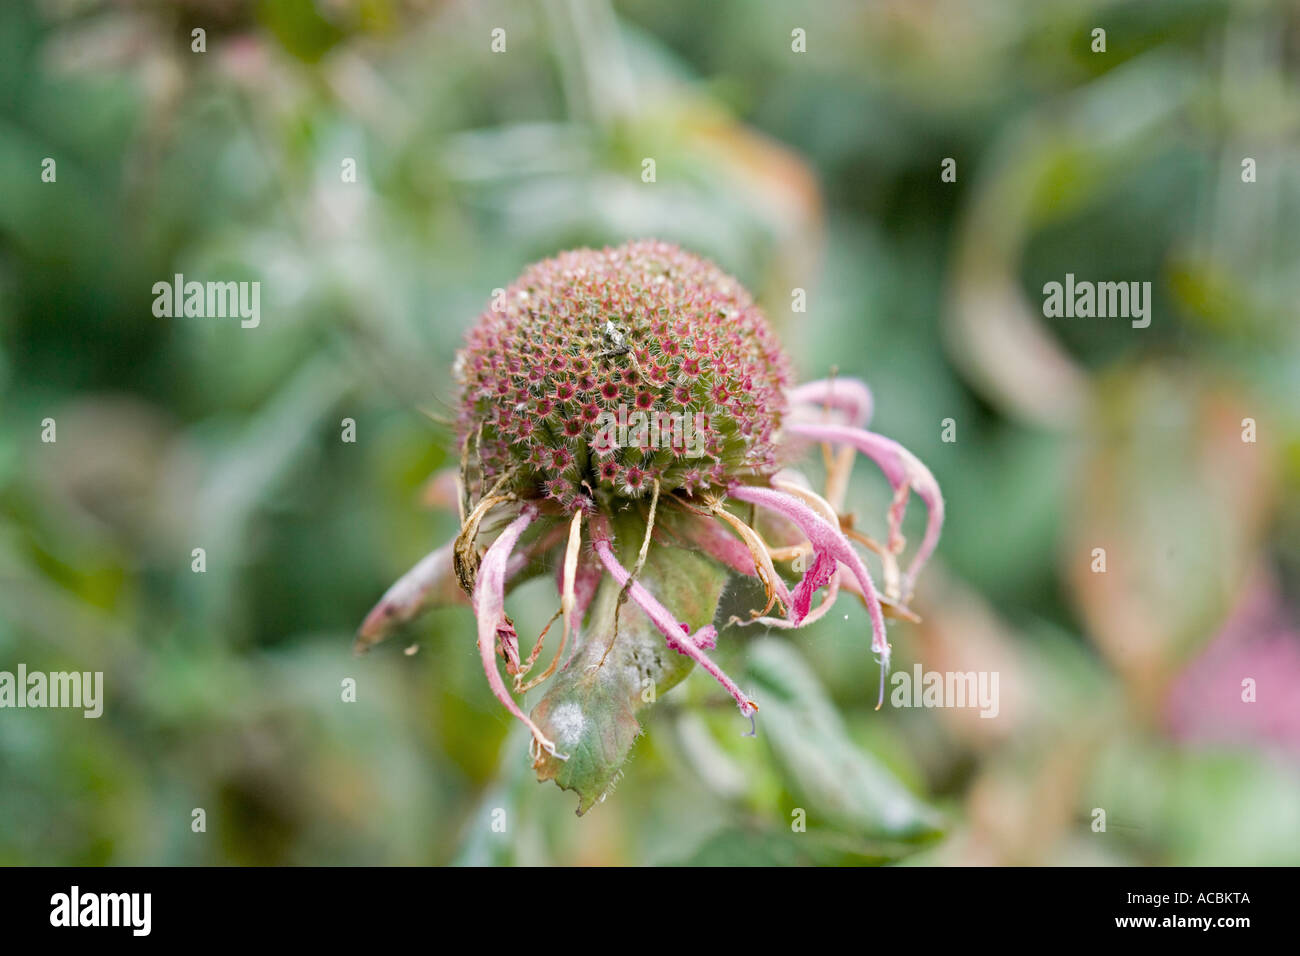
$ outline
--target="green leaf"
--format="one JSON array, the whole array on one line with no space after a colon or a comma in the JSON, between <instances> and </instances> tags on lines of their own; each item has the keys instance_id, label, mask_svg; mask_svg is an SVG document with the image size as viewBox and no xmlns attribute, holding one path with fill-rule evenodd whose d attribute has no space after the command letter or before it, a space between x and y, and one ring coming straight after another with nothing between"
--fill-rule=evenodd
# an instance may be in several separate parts
<instances>
[{"instance_id":1,"label":"green leaf","mask_svg":"<svg viewBox=\"0 0 1300 956\"><path fill-rule=\"evenodd\" d=\"M786 643L767 637L752 644L748 669L760 707L760 732L796 801L807 811L808 828L826 828L866 838L918 842L936 839L943 833L943 820L937 812L920 801L875 758L857 747L849 737L843 723L815 675Z\"/></svg>"},{"instance_id":2,"label":"green leaf","mask_svg":"<svg viewBox=\"0 0 1300 956\"><path fill-rule=\"evenodd\" d=\"M694 665L690 658L668 648L663 635L630 599L619 611L617 637L613 642L615 612L621 589L612 577L604 577L568 665L552 679L546 695L533 710L531 717L569 759L561 760L543 753L534 765L539 780L553 779L560 787L579 793L579 816L605 796L616 781L640 728L635 714L685 678ZM655 542L638 580L693 631L713 621L727 575L721 567L697 553ZM622 516L617 525L615 538L621 561L630 568L644 533L645 523L635 516Z\"/></svg>"}]
</instances>

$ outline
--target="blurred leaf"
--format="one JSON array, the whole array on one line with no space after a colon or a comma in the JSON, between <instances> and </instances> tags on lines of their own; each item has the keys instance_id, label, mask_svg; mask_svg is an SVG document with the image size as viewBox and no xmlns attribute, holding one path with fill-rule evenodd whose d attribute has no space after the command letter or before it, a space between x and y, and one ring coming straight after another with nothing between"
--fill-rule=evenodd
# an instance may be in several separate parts
<instances>
[{"instance_id":1,"label":"blurred leaf","mask_svg":"<svg viewBox=\"0 0 1300 956\"><path fill-rule=\"evenodd\" d=\"M825 827L867 838L922 842L940 837L944 827L941 815L914 797L903 784L870 755L859 749L849 738L842 721L814 674L788 645L775 639L762 639L751 647L748 671L757 685L755 696L760 705L760 734L766 741L795 799L808 811L809 827Z\"/></svg>"},{"instance_id":2,"label":"blurred leaf","mask_svg":"<svg viewBox=\"0 0 1300 956\"><path fill-rule=\"evenodd\" d=\"M1186 366L1161 364L1114 372L1099 393L1081 466L1077 469L1062 564L1093 640L1145 708L1157 707L1167 681L1216 631L1229 610L1260 545L1274 497L1268 422L1259 425L1261 440L1253 444L1242 440L1242 420L1257 412L1231 386L1206 380Z\"/></svg>"},{"instance_id":3,"label":"blurred leaf","mask_svg":"<svg viewBox=\"0 0 1300 956\"><path fill-rule=\"evenodd\" d=\"M725 829L711 836L683 861L683 865L710 867L837 866L890 863L898 854L865 849L830 832L795 833L779 829L737 828Z\"/></svg>"},{"instance_id":4,"label":"blurred leaf","mask_svg":"<svg viewBox=\"0 0 1300 956\"><path fill-rule=\"evenodd\" d=\"M1107 836L1141 858L1157 852L1171 865L1194 866L1222 865L1227 861L1240 866L1295 866L1300 864L1300 775L1295 768L1250 752L1171 750L1148 739L1126 736L1117 740L1097 759L1093 789L1088 796L1089 806L1104 807L1111 818L1129 826L1112 830Z\"/></svg>"}]
</instances>

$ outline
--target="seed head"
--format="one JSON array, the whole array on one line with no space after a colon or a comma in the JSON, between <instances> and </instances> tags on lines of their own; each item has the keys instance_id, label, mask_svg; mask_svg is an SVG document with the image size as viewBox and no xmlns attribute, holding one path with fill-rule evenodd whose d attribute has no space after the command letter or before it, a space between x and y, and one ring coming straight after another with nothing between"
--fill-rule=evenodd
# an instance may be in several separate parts
<instances>
[{"instance_id":1,"label":"seed head","mask_svg":"<svg viewBox=\"0 0 1300 956\"><path fill-rule=\"evenodd\" d=\"M741 284L709 262L665 242L645 240L599 251L582 248L530 266L476 322L456 363L461 395L458 429L461 446L489 480L513 471L512 487L566 503L598 493L605 498L640 498L658 481L662 492L720 487L742 476L770 473L778 464L774 439L784 412L789 362L763 316ZM611 440L610 422L628 423L631 440Z\"/></svg>"}]
</instances>

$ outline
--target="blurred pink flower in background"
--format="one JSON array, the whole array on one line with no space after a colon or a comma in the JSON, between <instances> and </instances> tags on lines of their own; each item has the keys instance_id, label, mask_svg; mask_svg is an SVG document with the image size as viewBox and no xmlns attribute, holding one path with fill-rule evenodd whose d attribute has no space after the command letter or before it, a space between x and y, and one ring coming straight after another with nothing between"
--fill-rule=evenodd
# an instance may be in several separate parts
<instances>
[{"instance_id":1,"label":"blurred pink flower in background","mask_svg":"<svg viewBox=\"0 0 1300 956\"><path fill-rule=\"evenodd\" d=\"M1280 598L1276 580L1260 572L1249 583L1242 598L1218 634L1175 680L1165 706L1165 718L1172 734L1181 741L1198 744L1229 743L1280 749L1294 759L1300 759L1300 703L1294 691L1300 684L1300 628L1295 627L1295 613Z\"/></svg>"}]
</instances>

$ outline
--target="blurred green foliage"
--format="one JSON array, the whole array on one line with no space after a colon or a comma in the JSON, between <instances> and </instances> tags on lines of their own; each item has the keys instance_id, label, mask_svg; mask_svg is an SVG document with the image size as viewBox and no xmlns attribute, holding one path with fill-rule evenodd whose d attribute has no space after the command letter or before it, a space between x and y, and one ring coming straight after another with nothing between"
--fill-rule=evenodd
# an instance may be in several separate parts
<instances>
[{"instance_id":1,"label":"blurred green foliage","mask_svg":"<svg viewBox=\"0 0 1300 956\"><path fill-rule=\"evenodd\" d=\"M104 671L108 700L100 720L69 711L0 710L0 863L1031 863L1300 863L1300 496L1300 11L1288 2L983 0L457 3L411 0L62 0L0 5L0 669ZM349 656L351 633L390 581L455 531L455 515L431 502L428 477L449 462L450 363L466 324L528 263L563 248L660 236L716 260L758 294L807 380L835 370L872 383L878 429L914 449L945 488L949 518L937 564L917 597L924 624L895 626L896 667L1000 671L1004 701L997 721L970 712L874 709L876 676L860 607L780 637L725 629L718 660L761 690L760 740L742 739L730 703L698 673L648 711L619 789L580 820L571 795L532 780L522 738L486 689L467 608L436 611L363 660ZM1152 281L1154 322L1042 319L1040 289L1070 272L1082 278ZM262 282L262 324L153 317L151 287L177 274ZM550 582L534 582L511 597L520 634L537 634L554 609ZM862 526L879 531L888 487L861 467L850 496ZM1228 663L1195 687L1183 676L1217 640ZM1254 601L1272 608L1269 655L1261 628L1238 614ZM1242 677L1259 681L1257 704L1238 703ZM790 314L792 288L808 290L808 314ZM1090 572L1091 548L1107 548L1108 574ZM341 419L357 421L357 443L340 442ZM807 53L791 52L791 29L807 31ZM190 572L194 547L206 549L207 573ZM358 681L357 703L339 701L346 677ZM57 443L40 441L43 419L56 419ZM1240 441L1245 417L1257 421L1258 442ZM657 182L640 180L645 156L656 158ZM1243 157L1257 161L1258 181L1242 182ZM57 182L41 182L44 158L57 160ZM943 158L956 159L956 182L940 181Z\"/></svg>"}]
</instances>

